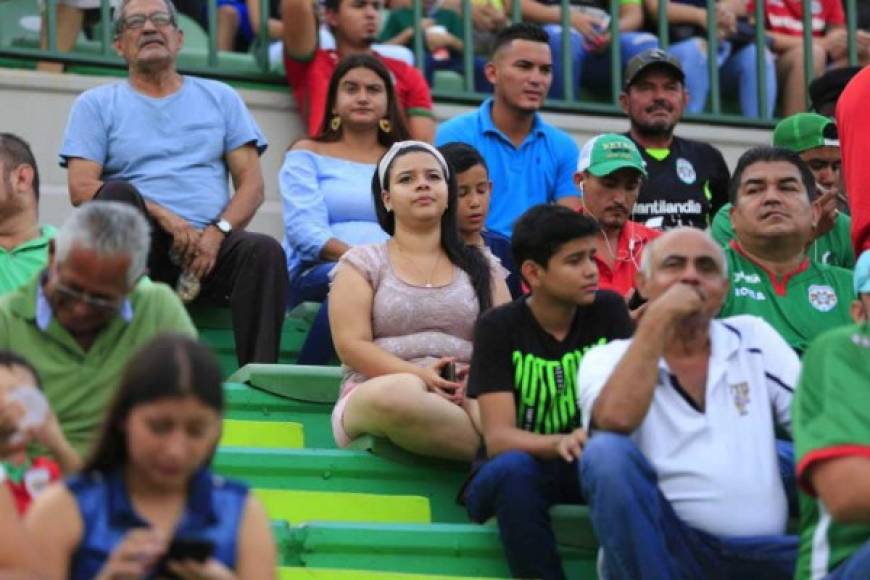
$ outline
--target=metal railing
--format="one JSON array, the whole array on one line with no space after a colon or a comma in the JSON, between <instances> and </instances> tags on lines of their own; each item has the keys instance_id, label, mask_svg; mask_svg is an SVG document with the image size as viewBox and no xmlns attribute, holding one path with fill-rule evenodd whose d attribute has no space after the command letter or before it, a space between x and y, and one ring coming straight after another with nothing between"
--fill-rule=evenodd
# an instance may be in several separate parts
<instances>
[{"instance_id":1,"label":"metal railing","mask_svg":"<svg viewBox=\"0 0 870 580\"><path fill-rule=\"evenodd\" d=\"M707 122L755 126L769 126L767 106L767 39L764 28L765 0L757 0L754 13L756 58L759 115L757 119L723 112L717 56L720 44L717 32L716 0L707 0L707 20L706 43L709 81L709 111L687 117ZM206 51L192 51L195 57L179 62L179 69L188 73L221 78L271 83L283 83L283 78L269 67L269 41L256 41L247 66L237 66L239 56L217 50L217 0L207 0L205 4L208 29ZM114 52L110 0L102 0L100 8L99 47L98 54L58 51L56 35L57 27L56 8L58 0L46 0L44 13L47 41L47 48L7 44L0 46L0 56L10 56L77 64L123 67L124 63ZM562 49L561 62L564 91L562 99L547 99L547 109L621 115L618 99L622 88L622 63L619 38L619 0L610 0L610 99L604 102L577 101L571 50L571 34L561 35ZM474 66L472 0L461 0L463 16L464 66L462 81L464 90L448 94L435 88L432 93L440 100L474 103L487 96L474 91ZM807 84L813 79L814 73L812 48L811 7L812 0L803 0L804 73ZM848 59L851 65L858 64L857 37L857 0L846 0ZM425 17L421 0L414 0L415 33L413 44L417 66L423 67L425 41L420 21ZM668 0L658 2L657 29L659 45L663 48L669 47L669 29L667 15ZM269 0L260 0L259 39L268 39ZM571 0L560 0L562 30L570 30ZM510 8L511 21L521 20L521 0L512 0ZM21 0L0 0L0 9L4 2L16 2Z\"/></svg>"}]
</instances>

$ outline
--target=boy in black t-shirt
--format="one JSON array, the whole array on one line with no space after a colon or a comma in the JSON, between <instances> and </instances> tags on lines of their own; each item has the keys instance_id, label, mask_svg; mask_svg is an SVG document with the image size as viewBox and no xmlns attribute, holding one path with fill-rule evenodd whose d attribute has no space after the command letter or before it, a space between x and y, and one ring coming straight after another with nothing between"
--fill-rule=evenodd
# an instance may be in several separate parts
<instances>
[{"instance_id":1,"label":"boy in black t-shirt","mask_svg":"<svg viewBox=\"0 0 870 580\"><path fill-rule=\"evenodd\" d=\"M624 299L614 292L597 290L598 270L593 258L598 227L594 220L558 205L538 205L525 212L514 226L512 243L515 262L532 294L494 309L482 316L477 324L467 392L469 397L478 398L488 459L472 477L463 497L471 519L482 523L495 514L511 573L514 577L556 579L565 577L547 511L555 503L580 503L582 499L576 461L587 437L583 430L575 383L580 360L591 347L631 335L631 324Z\"/></svg>"}]
</instances>

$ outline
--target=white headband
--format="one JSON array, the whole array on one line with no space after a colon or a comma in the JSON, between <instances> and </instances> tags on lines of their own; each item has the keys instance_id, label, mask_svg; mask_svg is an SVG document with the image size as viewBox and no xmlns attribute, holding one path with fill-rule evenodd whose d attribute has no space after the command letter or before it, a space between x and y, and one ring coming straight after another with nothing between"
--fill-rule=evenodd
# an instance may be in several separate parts
<instances>
[{"instance_id":1,"label":"white headband","mask_svg":"<svg viewBox=\"0 0 870 580\"><path fill-rule=\"evenodd\" d=\"M448 164L439 150L427 142L408 140L394 143L381 159L378 164L377 169L380 188L383 190L387 170L396 156L402 151L411 147L418 147L423 149L432 154L440 164L444 172L445 179L450 175Z\"/></svg>"}]
</instances>

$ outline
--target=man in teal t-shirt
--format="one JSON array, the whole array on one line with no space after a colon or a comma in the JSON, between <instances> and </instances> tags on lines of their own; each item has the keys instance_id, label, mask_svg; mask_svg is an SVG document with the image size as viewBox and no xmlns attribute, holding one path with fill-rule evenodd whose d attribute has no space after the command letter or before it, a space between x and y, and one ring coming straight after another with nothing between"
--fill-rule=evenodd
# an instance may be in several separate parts
<instances>
[{"instance_id":1,"label":"man in teal t-shirt","mask_svg":"<svg viewBox=\"0 0 870 580\"><path fill-rule=\"evenodd\" d=\"M819 193L815 203L825 205L823 219L814 239L807 252L810 260L851 269L855 262L850 236L851 220L848 216L836 210L836 201L840 194L840 176L841 160L840 147L835 123L832 119L813 113L800 113L783 119L776 127L773 136L773 146L794 150L809 167L815 178L816 186L813 191ZM711 227L711 234L718 243L726 247L734 237L734 232L729 216L731 208L730 203L722 207L716 214Z\"/></svg>"},{"instance_id":2,"label":"man in teal t-shirt","mask_svg":"<svg viewBox=\"0 0 870 580\"><path fill-rule=\"evenodd\" d=\"M805 250L812 235L818 212L813 206L808 193L814 186L814 178L805 163L792 151L782 148L758 147L748 151L740 158L731 183L730 192L732 207L730 214L736 236L726 250L730 281L729 294L719 316L726 317L745 313L760 316L773 326L796 351L802 353L814 337L829 329L846 324L850 321L849 307L853 297L851 273L845 269L820 263L809 259Z\"/></svg>"},{"instance_id":3,"label":"man in teal t-shirt","mask_svg":"<svg viewBox=\"0 0 870 580\"><path fill-rule=\"evenodd\" d=\"M801 536L796 579L823 578L830 580L845 580L851 578L870 578L870 403L870 258L870 250L863 253L855 268L854 289L859 298L853 302L852 314L855 324L833 330L814 340L803 360L802 374L793 404L793 427L795 439L798 480L802 493L800 498Z\"/></svg>"},{"instance_id":4,"label":"man in teal t-shirt","mask_svg":"<svg viewBox=\"0 0 870 580\"><path fill-rule=\"evenodd\" d=\"M49 240L56 234L52 226L38 226L39 175L36 162L28 143L16 135L0 132L0 295L11 291L30 280L36 273L44 268L47 262Z\"/></svg>"}]
</instances>

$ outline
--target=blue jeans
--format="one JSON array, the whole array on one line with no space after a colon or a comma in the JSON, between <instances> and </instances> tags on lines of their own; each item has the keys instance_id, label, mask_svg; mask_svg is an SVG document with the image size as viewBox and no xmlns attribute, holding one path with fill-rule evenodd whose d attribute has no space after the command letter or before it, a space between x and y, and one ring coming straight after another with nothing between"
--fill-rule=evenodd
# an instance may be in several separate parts
<instances>
[{"instance_id":1,"label":"blue jeans","mask_svg":"<svg viewBox=\"0 0 870 580\"><path fill-rule=\"evenodd\" d=\"M656 473L645 457L629 437L602 431L594 435L586 446L580 461L581 481L589 502L592 523L605 554L604 564L607 580L636 579L728 579L756 578L789 580L793 577L798 545L797 536L763 536L720 538L692 528L681 521L658 487Z\"/></svg>"},{"instance_id":2,"label":"blue jeans","mask_svg":"<svg viewBox=\"0 0 870 580\"><path fill-rule=\"evenodd\" d=\"M759 118L758 90L756 58L757 51L754 43L746 44L734 52L729 42L722 42L717 59L720 72L720 85L725 92L737 93L742 114L747 117ZM686 75L686 85L689 95L689 100L686 111L690 113L699 113L703 111L707 100L709 89L709 77L707 51L699 38L692 38L670 45L668 52L679 60ZM777 96L777 82L773 54L765 48L765 70L767 109L767 119L772 118Z\"/></svg>"},{"instance_id":3,"label":"blue jeans","mask_svg":"<svg viewBox=\"0 0 870 580\"><path fill-rule=\"evenodd\" d=\"M500 537L512 576L523 578L561 579L565 578L549 516L549 509L553 504L582 502L577 463L567 463L563 460L542 460L522 451L512 450L501 454L487 461L470 482L465 494L465 505L472 520L481 523L496 515Z\"/></svg>"},{"instance_id":4,"label":"blue jeans","mask_svg":"<svg viewBox=\"0 0 870 580\"><path fill-rule=\"evenodd\" d=\"M335 266L335 262L328 262L313 266L293 277L290 284L290 298L289 305L290 309L303 302L320 302L321 306L316 315L297 359L297 364L318 365L328 365L335 356L335 351L331 336L331 331L329 326L327 297L329 289L329 274Z\"/></svg>"},{"instance_id":5,"label":"blue jeans","mask_svg":"<svg viewBox=\"0 0 870 580\"><path fill-rule=\"evenodd\" d=\"M826 577L826 580L862 580L870 578L870 541L868 541L858 550Z\"/></svg>"},{"instance_id":6,"label":"blue jeans","mask_svg":"<svg viewBox=\"0 0 870 580\"><path fill-rule=\"evenodd\" d=\"M606 47L600 52L592 52L586 46L582 35L572 28L570 38L575 89L581 86L581 80L585 80L585 86L608 89L611 81L610 58L610 47ZM544 26L549 36L553 65L552 85L549 96L553 98L563 98L564 71L562 69L562 29L560 24L550 24ZM620 51L623 68L631 58L644 51L658 46L658 40L654 35L644 32L623 32L620 36Z\"/></svg>"}]
</instances>

